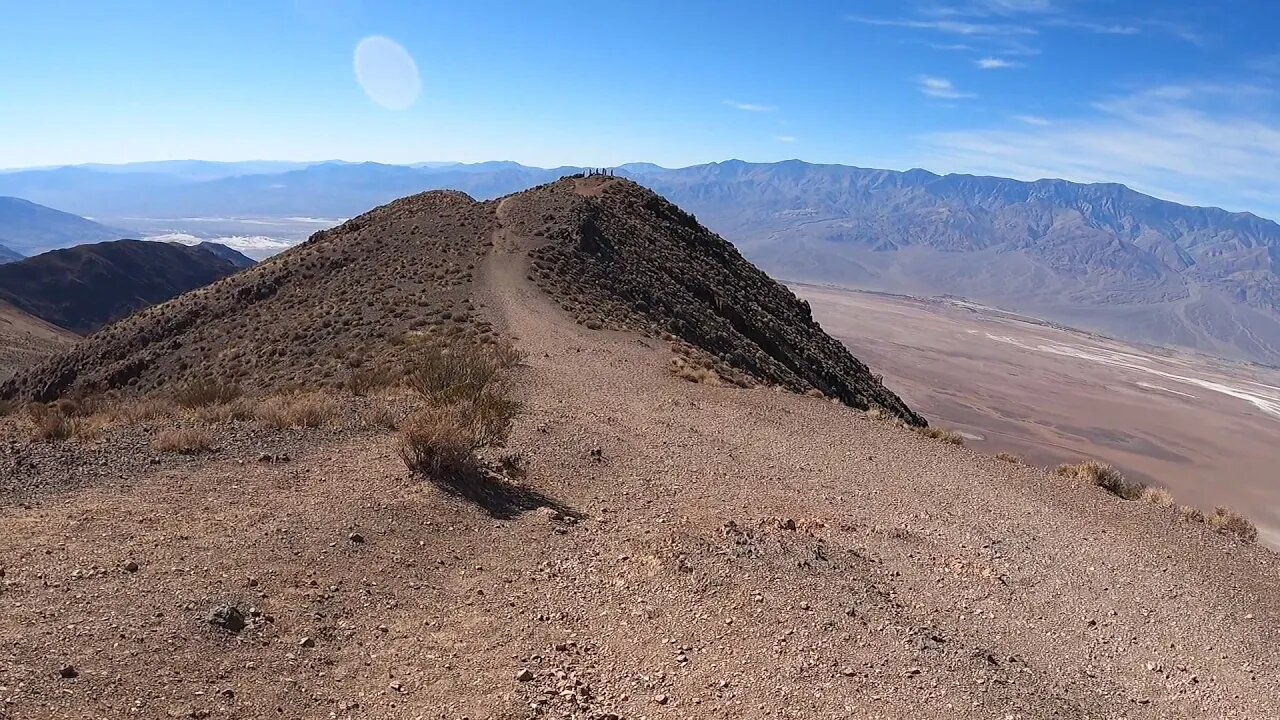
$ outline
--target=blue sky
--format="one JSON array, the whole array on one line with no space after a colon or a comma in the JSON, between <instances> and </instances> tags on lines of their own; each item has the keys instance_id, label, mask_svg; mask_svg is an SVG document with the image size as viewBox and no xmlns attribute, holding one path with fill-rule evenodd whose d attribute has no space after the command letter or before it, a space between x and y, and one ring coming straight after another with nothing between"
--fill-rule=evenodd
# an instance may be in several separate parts
<instances>
[{"instance_id":1,"label":"blue sky","mask_svg":"<svg viewBox=\"0 0 1280 720\"><path fill-rule=\"evenodd\" d=\"M1280 216L1280 1L1173 2L1162 0L981 0L805 2L649 2L307 0L141 1L0 0L0 15L10 29L0 56L0 167L186 158L413 161L510 159L537 165L606 165L642 160L673 166L736 158L763 162L790 158L876 167L1121 182L1166 198Z\"/></svg>"}]
</instances>

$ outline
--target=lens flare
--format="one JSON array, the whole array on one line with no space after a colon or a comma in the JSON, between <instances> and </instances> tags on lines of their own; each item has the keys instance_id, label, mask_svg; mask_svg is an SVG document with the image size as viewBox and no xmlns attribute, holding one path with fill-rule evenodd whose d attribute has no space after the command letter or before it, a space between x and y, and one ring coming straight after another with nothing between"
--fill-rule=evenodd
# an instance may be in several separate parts
<instances>
[{"instance_id":1,"label":"lens flare","mask_svg":"<svg viewBox=\"0 0 1280 720\"><path fill-rule=\"evenodd\" d=\"M390 39L380 36L371 36L361 40L356 47L354 54L354 67L357 80L368 97L378 105L391 110L405 110L414 104L421 90L421 81L417 66L411 55L401 45Z\"/></svg>"}]
</instances>

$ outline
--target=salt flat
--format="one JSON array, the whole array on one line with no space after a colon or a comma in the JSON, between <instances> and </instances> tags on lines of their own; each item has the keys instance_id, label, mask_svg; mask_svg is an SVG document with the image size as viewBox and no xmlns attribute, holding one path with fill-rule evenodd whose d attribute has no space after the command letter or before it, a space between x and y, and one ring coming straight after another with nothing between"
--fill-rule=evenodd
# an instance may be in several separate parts
<instances>
[{"instance_id":1,"label":"salt flat","mask_svg":"<svg viewBox=\"0 0 1280 720\"><path fill-rule=\"evenodd\" d=\"M1181 502L1208 509L1223 503L1244 511L1258 525L1263 541L1280 546L1280 446L1280 370L1129 344L958 300L913 298L806 285L792 285L812 306L816 320L885 378L885 383L932 422L961 431L975 450L1014 452L1042 466L1093 456L1118 466L1130 477L1169 488Z\"/></svg>"}]
</instances>

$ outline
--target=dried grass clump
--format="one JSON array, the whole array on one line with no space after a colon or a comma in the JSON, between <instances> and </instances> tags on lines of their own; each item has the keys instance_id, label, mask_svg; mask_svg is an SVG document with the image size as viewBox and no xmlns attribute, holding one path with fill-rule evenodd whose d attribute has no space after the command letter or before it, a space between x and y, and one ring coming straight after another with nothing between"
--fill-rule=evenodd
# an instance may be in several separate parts
<instances>
[{"instance_id":1,"label":"dried grass clump","mask_svg":"<svg viewBox=\"0 0 1280 720\"><path fill-rule=\"evenodd\" d=\"M721 379L715 371L707 367L695 364L680 355L672 358L669 369L676 376L691 382L718 386L722 384Z\"/></svg>"},{"instance_id":2,"label":"dried grass clump","mask_svg":"<svg viewBox=\"0 0 1280 720\"><path fill-rule=\"evenodd\" d=\"M804 392L804 396L807 397L817 399L826 399L826 395L820 390L816 388L810 388Z\"/></svg>"},{"instance_id":3,"label":"dried grass clump","mask_svg":"<svg viewBox=\"0 0 1280 720\"><path fill-rule=\"evenodd\" d=\"M235 385L208 378L203 378L186 383L173 392L173 399L181 408L192 409L229 403L240 397L241 393L240 389Z\"/></svg>"},{"instance_id":4,"label":"dried grass clump","mask_svg":"<svg viewBox=\"0 0 1280 720\"><path fill-rule=\"evenodd\" d=\"M406 370L405 381L408 386L433 404L449 404L478 396L495 377L501 368L494 358L473 348L457 348L446 351L438 347L425 348Z\"/></svg>"},{"instance_id":5,"label":"dried grass clump","mask_svg":"<svg viewBox=\"0 0 1280 720\"><path fill-rule=\"evenodd\" d=\"M519 412L519 403L494 390L485 390L475 397L456 403L428 407L413 416L404 424L399 453L409 470L434 476L459 475L478 466L476 454L481 449L502 445L506 441L511 424Z\"/></svg>"},{"instance_id":6,"label":"dried grass clump","mask_svg":"<svg viewBox=\"0 0 1280 720\"><path fill-rule=\"evenodd\" d=\"M262 426L273 429L302 428L319 428L329 424L337 414L339 409L336 401L330 396L321 392L305 392L271 397L259 403L254 412L254 416Z\"/></svg>"},{"instance_id":7,"label":"dried grass clump","mask_svg":"<svg viewBox=\"0 0 1280 720\"><path fill-rule=\"evenodd\" d=\"M398 374L392 368L383 366L362 368L355 368L351 370L344 384L347 390L358 397L364 397L370 395L393 385L398 381Z\"/></svg>"},{"instance_id":8,"label":"dried grass clump","mask_svg":"<svg viewBox=\"0 0 1280 720\"><path fill-rule=\"evenodd\" d=\"M150 421L173 414L176 408L172 400L162 397L148 397L135 400L121 402L111 408L107 413L110 419L126 424L136 424Z\"/></svg>"},{"instance_id":9,"label":"dried grass clump","mask_svg":"<svg viewBox=\"0 0 1280 720\"><path fill-rule=\"evenodd\" d=\"M1178 515L1186 522L1195 522L1202 523L1206 521L1204 513L1198 508L1192 506L1184 505L1178 508Z\"/></svg>"},{"instance_id":10,"label":"dried grass clump","mask_svg":"<svg viewBox=\"0 0 1280 720\"><path fill-rule=\"evenodd\" d=\"M1173 507L1175 503L1173 496L1169 491L1163 488L1155 487L1144 487L1139 494L1139 499L1156 507L1167 508Z\"/></svg>"},{"instance_id":11,"label":"dried grass clump","mask_svg":"<svg viewBox=\"0 0 1280 720\"><path fill-rule=\"evenodd\" d=\"M1116 469L1110 465L1093 460L1088 460L1075 464L1060 464L1055 471L1057 475L1099 487L1125 500L1135 500L1140 497L1144 488L1141 483L1129 481Z\"/></svg>"},{"instance_id":12,"label":"dried grass clump","mask_svg":"<svg viewBox=\"0 0 1280 720\"><path fill-rule=\"evenodd\" d=\"M965 443L963 436L956 432L943 428L933 427L919 428L917 432L926 437L939 440L954 445L961 446Z\"/></svg>"},{"instance_id":13,"label":"dried grass clump","mask_svg":"<svg viewBox=\"0 0 1280 720\"><path fill-rule=\"evenodd\" d=\"M196 417L203 422L210 424L218 424L236 421L246 421L254 419L256 415L258 404L254 399L246 397L240 397L228 403L212 405L197 409L195 413Z\"/></svg>"},{"instance_id":14,"label":"dried grass clump","mask_svg":"<svg viewBox=\"0 0 1280 720\"><path fill-rule=\"evenodd\" d=\"M1231 509L1223 506L1219 506L1215 508L1214 514L1208 517L1207 521L1210 526L1220 533L1234 535L1241 540L1249 543L1256 542L1258 535L1257 529L1248 519Z\"/></svg>"},{"instance_id":15,"label":"dried grass clump","mask_svg":"<svg viewBox=\"0 0 1280 720\"><path fill-rule=\"evenodd\" d=\"M999 460L1013 464L1017 464L1020 465L1025 464L1024 459L1017 455L1007 452L999 452L994 457Z\"/></svg>"},{"instance_id":16,"label":"dried grass clump","mask_svg":"<svg viewBox=\"0 0 1280 720\"><path fill-rule=\"evenodd\" d=\"M32 440L47 442L63 441L74 438L83 441L92 440L100 435L100 427L93 419L82 417L74 417L64 413L68 408L58 403L52 404L33 403L27 406L28 417L32 430Z\"/></svg>"},{"instance_id":17,"label":"dried grass clump","mask_svg":"<svg viewBox=\"0 0 1280 720\"><path fill-rule=\"evenodd\" d=\"M358 417L362 425L369 428L392 430L398 429L401 420L400 416L389 405L380 404L358 411Z\"/></svg>"},{"instance_id":18,"label":"dried grass clump","mask_svg":"<svg viewBox=\"0 0 1280 720\"><path fill-rule=\"evenodd\" d=\"M153 439L151 446L155 451L190 455L214 451L214 439L211 433L205 430L193 428L181 428L163 431Z\"/></svg>"}]
</instances>

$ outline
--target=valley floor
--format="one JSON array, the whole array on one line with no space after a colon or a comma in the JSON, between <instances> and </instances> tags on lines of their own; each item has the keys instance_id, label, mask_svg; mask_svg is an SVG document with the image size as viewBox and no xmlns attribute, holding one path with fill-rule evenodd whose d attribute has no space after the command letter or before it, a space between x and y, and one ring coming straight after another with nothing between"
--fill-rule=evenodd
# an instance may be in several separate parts
<instances>
[{"instance_id":1,"label":"valley floor","mask_svg":"<svg viewBox=\"0 0 1280 720\"><path fill-rule=\"evenodd\" d=\"M510 445L530 460L524 486L486 485L466 498L409 475L396 455L394 434L318 443L283 463L259 463L247 452L149 470L82 488L41 494L0 508L0 717L611 718L1111 718L1272 718L1280 716L1280 672L1274 652L1280 624L1277 555L1178 520L1174 514L934 440L831 402L767 390L742 390L689 383L669 375L666 343L575 325L524 279L520 239L499 235L488 270L489 308L528 354L515 379L526 408ZM233 635L205 622L211 609L230 603L246 611L247 627Z\"/></svg>"}]
</instances>

